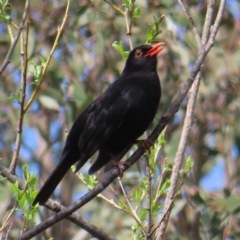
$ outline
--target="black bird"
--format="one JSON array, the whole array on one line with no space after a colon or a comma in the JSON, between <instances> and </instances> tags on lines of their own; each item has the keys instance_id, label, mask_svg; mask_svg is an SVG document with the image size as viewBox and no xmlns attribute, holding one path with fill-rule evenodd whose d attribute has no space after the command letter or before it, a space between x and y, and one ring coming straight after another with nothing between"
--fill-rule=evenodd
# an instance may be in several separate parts
<instances>
[{"instance_id":1,"label":"black bird","mask_svg":"<svg viewBox=\"0 0 240 240\"><path fill-rule=\"evenodd\" d=\"M132 50L129 55L124 69L120 77L112 84L107 89L104 93L87 107L78 117L74 123L67 137L66 144L64 148L59 162L56 167L42 187L35 199L33 205L38 203L44 204L48 199L71 166L77 162L76 171L78 171L95 152L98 151L98 156L96 160L89 170L89 174L93 174L105 165L110 165L111 161L118 162L130 148L147 129L154 117L161 97L161 88L159 78L156 71L157 63L157 55L164 47L164 43L158 43L152 46L148 45L142 45Z\"/></svg>"}]
</instances>

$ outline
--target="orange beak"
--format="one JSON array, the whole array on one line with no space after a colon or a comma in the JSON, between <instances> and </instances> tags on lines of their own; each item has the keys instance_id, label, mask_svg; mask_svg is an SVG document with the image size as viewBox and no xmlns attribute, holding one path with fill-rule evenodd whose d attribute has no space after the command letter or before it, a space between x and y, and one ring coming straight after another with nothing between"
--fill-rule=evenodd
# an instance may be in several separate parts
<instances>
[{"instance_id":1,"label":"orange beak","mask_svg":"<svg viewBox=\"0 0 240 240\"><path fill-rule=\"evenodd\" d=\"M147 57L145 56L149 56L151 57L156 55L164 49L164 47L165 43L161 42L160 43L154 44L150 50L143 56Z\"/></svg>"}]
</instances>

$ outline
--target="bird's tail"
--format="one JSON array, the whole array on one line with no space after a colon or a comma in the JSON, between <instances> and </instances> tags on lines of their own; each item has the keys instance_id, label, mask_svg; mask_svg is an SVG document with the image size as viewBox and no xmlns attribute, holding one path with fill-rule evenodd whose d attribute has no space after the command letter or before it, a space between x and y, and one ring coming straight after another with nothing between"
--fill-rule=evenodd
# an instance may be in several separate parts
<instances>
[{"instance_id":1,"label":"bird's tail","mask_svg":"<svg viewBox=\"0 0 240 240\"><path fill-rule=\"evenodd\" d=\"M67 155L63 156L62 157L62 158L54 170L48 178L40 190L35 199L33 203L33 206L37 204L38 202L41 206L42 205L48 200L55 189L64 176L72 165L70 159L68 160L70 161L64 161L66 156Z\"/></svg>"}]
</instances>

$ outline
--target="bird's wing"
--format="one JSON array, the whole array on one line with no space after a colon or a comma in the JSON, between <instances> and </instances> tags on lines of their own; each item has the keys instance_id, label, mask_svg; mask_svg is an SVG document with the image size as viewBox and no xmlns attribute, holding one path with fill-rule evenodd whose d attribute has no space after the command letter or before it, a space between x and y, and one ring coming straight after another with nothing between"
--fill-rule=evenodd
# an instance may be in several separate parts
<instances>
[{"instance_id":1,"label":"bird's wing","mask_svg":"<svg viewBox=\"0 0 240 240\"><path fill-rule=\"evenodd\" d=\"M116 129L120 126L124 119L130 107L127 95L126 93L124 96L121 95L114 99L108 98L104 96L96 101L94 103L89 110L89 114L82 133L79 139L78 143L80 154L84 154L79 159L87 159L102 146L101 145L105 143Z\"/></svg>"}]
</instances>

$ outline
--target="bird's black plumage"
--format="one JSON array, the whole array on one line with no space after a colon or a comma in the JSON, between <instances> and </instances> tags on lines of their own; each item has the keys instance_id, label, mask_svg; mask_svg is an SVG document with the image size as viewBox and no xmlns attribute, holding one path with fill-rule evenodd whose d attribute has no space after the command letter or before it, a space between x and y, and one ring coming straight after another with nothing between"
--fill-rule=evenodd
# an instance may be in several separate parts
<instances>
[{"instance_id":1,"label":"bird's black plumage","mask_svg":"<svg viewBox=\"0 0 240 240\"><path fill-rule=\"evenodd\" d=\"M99 151L98 156L96 160L89 170L89 175L95 172L105 165L109 164L111 160L120 161L124 155L149 126L155 115L161 95L161 88L159 78L156 71L157 59L156 55L163 49L163 43L159 43L152 46L148 45L143 45L131 50L124 69L120 77L114 83L109 86L105 92L85 109L78 117L74 123L69 133L59 162L39 192L33 204L39 203L44 204L52 193L71 166L77 162L76 171L78 171L95 152Z\"/></svg>"}]
</instances>

